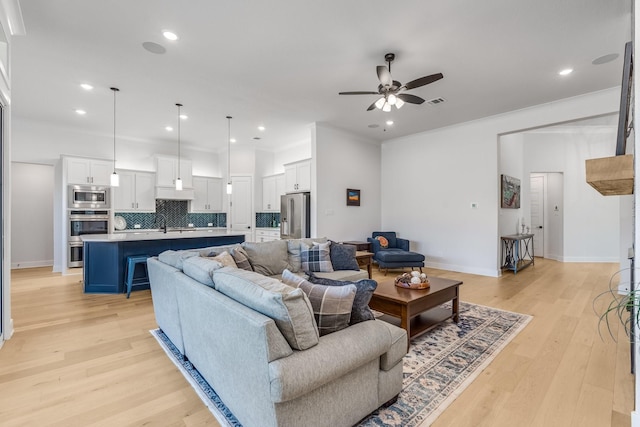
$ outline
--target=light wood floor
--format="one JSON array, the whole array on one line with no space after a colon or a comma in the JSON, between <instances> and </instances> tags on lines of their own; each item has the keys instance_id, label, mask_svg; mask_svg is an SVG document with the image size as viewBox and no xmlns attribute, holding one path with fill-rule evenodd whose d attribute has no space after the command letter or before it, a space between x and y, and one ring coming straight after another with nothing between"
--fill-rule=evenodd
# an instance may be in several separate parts
<instances>
[{"instance_id":1,"label":"light wood floor","mask_svg":"<svg viewBox=\"0 0 640 427\"><path fill-rule=\"evenodd\" d=\"M217 425L212 416L148 332L155 324L149 290L134 292L128 301L124 295L83 295L79 276L62 276L50 273L48 268L13 271L12 293L15 334L0 350L0 425L5 426L127 426L132 425L183 426ZM534 319L436 421L435 426L598 426L629 426L633 402L633 378L629 371L629 345L621 333L617 344L608 336L602 342L597 331L597 320L592 308L592 299L607 287L610 276L618 269L616 264L568 264L538 259L534 267L495 278L426 269L427 274L463 280L461 300L533 315Z\"/></svg>"}]
</instances>

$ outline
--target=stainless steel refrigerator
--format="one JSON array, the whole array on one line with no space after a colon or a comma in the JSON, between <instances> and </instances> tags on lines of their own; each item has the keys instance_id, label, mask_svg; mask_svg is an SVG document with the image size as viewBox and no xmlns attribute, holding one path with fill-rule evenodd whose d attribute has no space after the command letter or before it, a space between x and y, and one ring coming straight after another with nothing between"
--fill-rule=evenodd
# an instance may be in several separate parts
<instances>
[{"instance_id":1,"label":"stainless steel refrigerator","mask_svg":"<svg viewBox=\"0 0 640 427\"><path fill-rule=\"evenodd\" d=\"M281 239L292 239L310 237L310 193L300 193L281 195L281 202L280 218L281 222L280 231Z\"/></svg>"}]
</instances>

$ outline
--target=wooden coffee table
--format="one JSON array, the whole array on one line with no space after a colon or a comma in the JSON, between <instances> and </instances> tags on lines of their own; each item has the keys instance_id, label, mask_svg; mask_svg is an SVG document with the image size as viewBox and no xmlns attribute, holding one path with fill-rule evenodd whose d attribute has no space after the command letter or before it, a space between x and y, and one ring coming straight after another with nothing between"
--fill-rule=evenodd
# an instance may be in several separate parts
<instances>
[{"instance_id":1,"label":"wooden coffee table","mask_svg":"<svg viewBox=\"0 0 640 427\"><path fill-rule=\"evenodd\" d=\"M441 278L430 276L429 280L431 285L429 289L421 290L406 289L395 286L393 278L379 282L369 304L370 308L381 312L389 316L383 316L383 320L398 324L397 317L399 321L399 326L406 330L409 340L429 330L441 322L450 318L457 323L459 319L459 287L463 282L461 281ZM452 309L448 310L437 306L452 300Z\"/></svg>"}]
</instances>

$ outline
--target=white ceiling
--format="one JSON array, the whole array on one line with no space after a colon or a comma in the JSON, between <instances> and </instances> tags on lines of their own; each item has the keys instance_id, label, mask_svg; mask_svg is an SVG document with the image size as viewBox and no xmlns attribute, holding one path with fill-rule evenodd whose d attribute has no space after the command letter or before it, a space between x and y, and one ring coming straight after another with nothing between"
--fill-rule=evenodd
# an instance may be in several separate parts
<instances>
[{"instance_id":1,"label":"white ceiling","mask_svg":"<svg viewBox=\"0 0 640 427\"><path fill-rule=\"evenodd\" d=\"M58 124L94 133L113 135L113 96L109 86L118 86L118 138L148 141L177 139L163 127L177 124L176 102L183 103L182 143L215 149L226 145L227 115L233 115L232 134L240 144L273 149L308 139L308 124L323 121L376 142L620 85L624 44L631 36L631 2L627 0L491 0L477 1L285 0L255 1L165 0L21 0L27 35L15 38L12 52L13 116ZM447 101L439 105L408 105L388 113L366 110L376 96L338 96L338 91L377 90L376 65L383 65L386 52L397 53L391 75L402 83L441 71L445 79L409 92L429 100L441 96ZM147 40L165 46L165 55L152 54L141 47ZM612 52L621 55L613 62L593 66L592 60ZM163 39L161 30L170 29L181 37L176 43ZM571 66L575 72L562 78L557 71ZM78 86L85 81L96 86L88 93ZM84 117L74 114L76 107L88 111ZM395 121L394 126L385 126L387 118ZM257 130L258 124L267 127L263 133Z\"/></svg>"}]
</instances>

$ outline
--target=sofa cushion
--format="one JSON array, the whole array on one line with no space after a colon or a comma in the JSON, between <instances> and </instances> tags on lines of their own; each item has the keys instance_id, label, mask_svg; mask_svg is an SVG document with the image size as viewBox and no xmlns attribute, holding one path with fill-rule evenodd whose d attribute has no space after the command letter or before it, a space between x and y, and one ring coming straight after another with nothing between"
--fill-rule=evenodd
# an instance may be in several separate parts
<instances>
[{"instance_id":1,"label":"sofa cushion","mask_svg":"<svg viewBox=\"0 0 640 427\"><path fill-rule=\"evenodd\" d=\"M249 271L254 271L251 265L249 260L248 255L244 249L240 246L233 248L230 252L238 268L240 268Z\"/></svg>"},{"instance_id":2,"label":"sofa cushion","mask_svg":"<svg viewBox=\"0 0 640 427\"><path fill-rule=\"evenodd\" d=\"M270 242L245 242L242 245L248 255L249 260L255 272L267 276L277 275L282 273L288 266L288 260L287 243L284 239Z\"/></svg>"},{"instance_id":3,"label":"sofa cushion","mask_svg":"<svg viewBox=\"0 0 640 427\"><path fill-rule=\"evenodd\" d=\"M184 269L183 268L183 263L185 259L192 257L199 256L199 253L195 251L186 251L182 250L180 251L168 250L163 252L158 255L158 259L162 262L180 270Z\"/></svg>"},{"instance_id":4,"label":"sofa cushion","mask_svg":"<svg viewBox=\"0 0 640 427\"><path fill-rule=\"evenodd\" d=\"M341 244L331 241L330 250L330 258L333 270L361 270L356 259L356 245Z\"/></svg>"},{"instance_id":5,"label":"sofa cushion","mask_svg":"<svg viewBox=\"0 0 640 427\"><path fill-rule=\"evenodd\" d=\"M223 267L223 266L220 262L212 259L198 256L199 257L191 257L184 260L183 265L183 270L184 274L203 284L213 288L215 287L212 277L212 272Z\"/></svg>"},{"instance_id":6,"label":"sofa cushion","mask_svg":"<svg viewBox=\"0 0 640 427\"><path fill-rule=\"evenodd\" d=\"M350 324L352 325L361 322L368 320L372 320L375 318L368 305L374 292L377 287L377 283L375 280L367 279L360 280L356 282L342 281L316 277L314 274L310 274L309 281L312 283L321 284L329 286L336 286L355 285L357 290L352 309Z\"/></svg>"},{"instance_id":7,"label":"sofa cushion","mask_svg":"<svg viewBox=\"0 0 640 427\"><path fill-rule=\"evenodd\" d=\"M334 271L331 261L330 254L330 248L331 242L325 243L313 243L313 246L301 245L301 259L302 263L301 267L304 272L330 272Z\"/></svg>"},{"instance_id":8,"label":"sofa cushion","mask_svg":"<svg viewBox=\"0 0 640 427\"><path fill-rule=\"evenodd\" d=\"M352 308L357 288L353 285L341 286L329 286L318 284L314 284L295 274L286 269L282 275L282 280L285 284L302 289L309 299L313 309L314 314L320 337L345 328L349 326Z\"/></svg>"},{"instance_id":9,"label":"sofa cushion","mask_svg":"<svg viewBox=\"0 0 640 427\"><path fill-rule=\"evenodd\" d=\"M204 248L196 249L200 254L200 256L205 257L212 257L225 251L231 253L233 249L242 247L241 245L236 243L236 244L217 246L212 246Z\"/></svg>"},{"instance_id":10,"label":"sofa cushion","mask_svg":"<svg viewBox=\"0 0 640 427\"><path fill-rule=\"evenodd\" d=\"M297 350L304 350L314 346L319 342L319 335L313 314L313 310L308 298L302 290L287 285L279 281L254 272L225 267L213 272L212 277L215 284L216 290L240 303L273 319L281 332L291 347Z\"/></svg>"}]
</instances>

